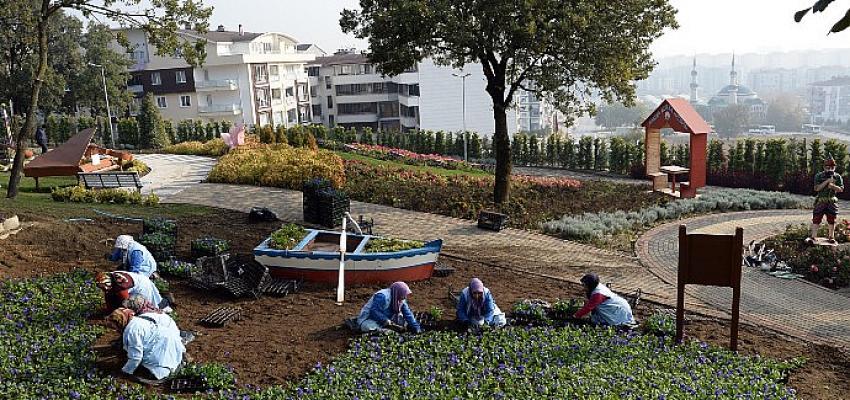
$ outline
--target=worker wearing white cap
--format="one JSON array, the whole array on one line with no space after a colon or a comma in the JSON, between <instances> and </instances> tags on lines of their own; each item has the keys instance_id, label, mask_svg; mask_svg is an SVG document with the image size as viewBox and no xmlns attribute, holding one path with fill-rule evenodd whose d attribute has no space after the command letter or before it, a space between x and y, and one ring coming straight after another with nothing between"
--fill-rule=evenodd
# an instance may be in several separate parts
<instances>
[{"instance_id":1,"label":"worker wearing white cap","mask_svg":"<svg viewBox=\"0 0 850 400\"><path fill-rule=\"evenodd\" d=\"M108 258L110 261L123 263L121 269L131 272L139 273L147 277L149 277L156 272L156 261L150 252L141 244L135 241L131 235L121 235L116 238L114 248L112 253Z\"/></svg>"}]
</instances>

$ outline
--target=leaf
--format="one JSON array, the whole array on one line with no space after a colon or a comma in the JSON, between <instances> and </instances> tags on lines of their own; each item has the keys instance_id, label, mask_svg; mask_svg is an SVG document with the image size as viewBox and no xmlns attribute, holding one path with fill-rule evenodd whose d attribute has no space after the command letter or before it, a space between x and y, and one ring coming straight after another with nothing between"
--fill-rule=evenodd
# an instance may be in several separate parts
<instances>
[{"instance_id":1,"label":"leaf","mask_svg":"<svg viewBox=\"0 0 850 400\"><path fill-rule=\"evenodd\" d=\"M795 22L799 23L807 13L813 9L811 7L806 9L799 11L795 13L794 18Z\"/></svg>"},{"instance_id":2,"label":"leaf","mask_svg":"<svg viewBox=\"0 0 850 400\"><path fill-rule=\"evenodd\" d=\"M818 0L815 4L813 8L815 13L824 11L834 0Z\"/></svg>"},{"instance_id":3,"label":"leaf","mask_svg":"<svg viewBox=\"0 0 850 400\"><path fill-rule=\"evenodd\" d=\"M844 17L835 24L832 28L830 32L831 33L837 33L843 31L849 27L850 27L850 10L848 10Z\"/></svg>"}]
</instances>

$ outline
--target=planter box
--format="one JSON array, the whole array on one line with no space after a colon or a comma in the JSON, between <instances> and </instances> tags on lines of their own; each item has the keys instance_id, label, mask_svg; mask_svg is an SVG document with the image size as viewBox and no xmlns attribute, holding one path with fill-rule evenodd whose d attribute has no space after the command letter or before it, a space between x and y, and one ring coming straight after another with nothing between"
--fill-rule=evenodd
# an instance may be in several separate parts
<instances>
[{"instance_id":1,"label":"planter box","mask_svg":"<svg viewBox=\"0 0 850 400\"><path fill-rule=\"evenodd\" d=\"M479 213L477 226L482 229L492 230L497 232L503 229L507 226L508 215L490 211L482 211Z\"/></svg>"}]
</instances>

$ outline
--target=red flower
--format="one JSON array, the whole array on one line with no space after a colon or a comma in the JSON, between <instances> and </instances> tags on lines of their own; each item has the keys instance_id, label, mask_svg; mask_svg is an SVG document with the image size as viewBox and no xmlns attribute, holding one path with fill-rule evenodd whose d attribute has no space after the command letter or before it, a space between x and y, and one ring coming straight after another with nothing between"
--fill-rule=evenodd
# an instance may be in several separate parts
<instances>
[{"instance_id":1,"label":"red flower","mask_svg":"<svg viewBox=\"0 0 850 400\"><path fill-rule=\"evenodd\" d=\"M818 265L811 265L810 270L813 273L817 273L819 270L820 269L816 266Z\"/></svg>"}]
</instances>

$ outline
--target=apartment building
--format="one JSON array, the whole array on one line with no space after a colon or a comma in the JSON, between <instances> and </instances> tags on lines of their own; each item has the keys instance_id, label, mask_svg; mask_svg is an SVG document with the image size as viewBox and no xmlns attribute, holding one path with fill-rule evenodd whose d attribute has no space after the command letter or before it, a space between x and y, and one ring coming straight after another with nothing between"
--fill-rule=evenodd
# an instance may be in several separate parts
<instances>
[{"instance_id":1,"label":"apartment building","mask_svg":"<svg viewBox=\"0 0 850 400\"><path fill-rule=\"evenodd\" d=\"M407 131L419 129L419 91L418 74L415 68L393 77L384 76L367 60L366 56L351 49L338 51L330 56L316 58L307 68L307 73L311 90L310 95L312 106L312 122L332 127L338 126L360 130L368 127L374 130L390 130Z\"/></svg>"},{"instance_id":2,"label":"apartment building","mask_svg":"<svg viewBox=\"0 0 850 400\"><path fill-rule=\"evenodd\" d=\"M143 31L132 29L124 30L134 49L129 55L133 60L129 89L136 94L136 104L146 93L152 93L163 117L175 121L187 119L199 119L203 121L224 120L251 125L277 125L290 126L311 122L310 89L305 66L315 60L317 48L307 48L308 51L298 51L298 42L287 34L273 32L261 33L245 32L240 24L238 31L227 31L221 24L216 30L201 34L193 31L179 31L182 37L191 41L206 40L206 58L202 66L194 68L186 63L179 53L169 57L158 56Z\"/></svg>"},{"instance_id":3,"label":"apartment building","mask_svg":"<svg viewBox=\"0 0 850 400\"><path fill-rule=\"evenodd\" d=\"M813 117L817 123L823 123L826 121L837 121L845 124L850 118L850 76L834 77L827 81L818 82L811 84L811 90L810 109Z\"/></svg>"}]
</instances>

